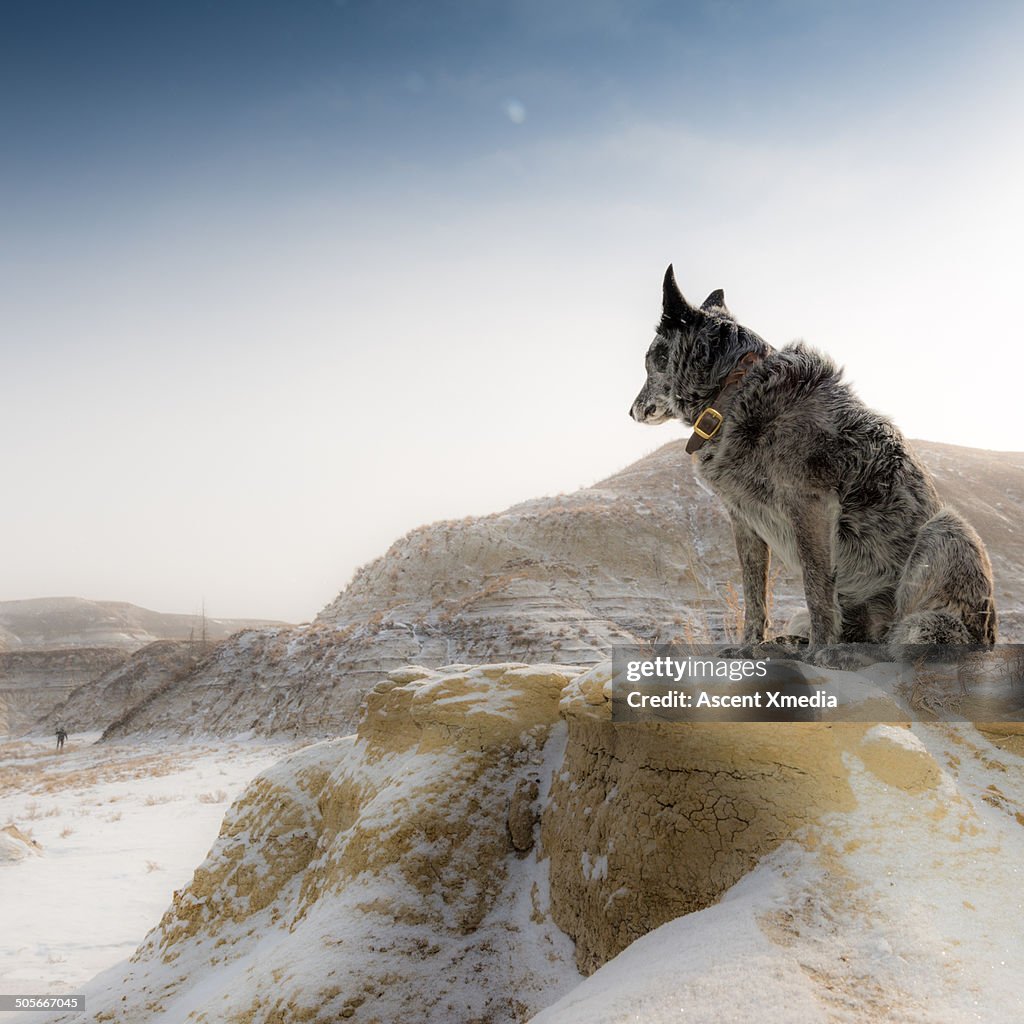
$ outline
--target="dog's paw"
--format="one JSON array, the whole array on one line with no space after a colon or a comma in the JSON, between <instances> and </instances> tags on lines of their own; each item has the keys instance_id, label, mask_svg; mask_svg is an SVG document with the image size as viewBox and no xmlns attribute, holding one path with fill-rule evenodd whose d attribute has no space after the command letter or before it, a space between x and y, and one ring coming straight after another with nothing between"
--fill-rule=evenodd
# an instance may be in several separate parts
<instances>
[{"instance_id":1,"label":"dog's paw","mask_svg":"<svg viewBox=\"0 0 1024 1024\"><path fill-rule=\"evenodd\" d=\"M733 659L756 660L777 659L800 660L800 648L794 645L783 643L776 639L753 643L749 643L728 647L719 651L719 657Z\"/></svg>"},{"instance_id":2,"label":"dog's paw","mask_svg":"<svg viewBox=\"0 0 1024 1024\"><path fill-rule=\"evenodd\" d=\"M806 635L790 634L783 634L773 638L772 643L789 647L807 646L809 643L809 639Z\"/></svg>"},{"instance_id":3,"label":"dog's paw","mask_svg":"<svg viewBox=\"0 0 1024 1024\"><path fill-rule=\"evenodd\" d=\"M872 644L837 644L814 647L810 651L809 662L819 667L854 672L887 659L885 648Z\"/></svg>"},{"instance_id":4,"label":"dog's paw","mask_svg":"<svg viewBox=\"0 0 1024 1024\"><path fill-rule=\"evenodd\" d=\"M742 644L726 646L718 650L716 653L718 657L732 659L750 659L756 657L754 652L758 645L753 643Z\"/></svg>"},{"instance_id":5,"label":"dog's paw","mask_svg":"<svg viewBox=\"0 0 1024 1024\"><path fill-rule=\"evenodd\" d=\"M777 652L776 646L769 641L761 641L757 642L748 642L724 648L719 651L719 656L723 658L737 659L756 660L771 656Z\"/></svg>"}]
</instances>

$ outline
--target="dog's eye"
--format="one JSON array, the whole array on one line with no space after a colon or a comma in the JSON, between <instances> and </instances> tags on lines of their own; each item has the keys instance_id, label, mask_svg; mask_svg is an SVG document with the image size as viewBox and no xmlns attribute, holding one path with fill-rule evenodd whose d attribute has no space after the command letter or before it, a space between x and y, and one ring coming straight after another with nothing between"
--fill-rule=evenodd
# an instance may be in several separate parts
<instances>
[{"instance_id":1,"label":"dog's eye","mask_svg":"<svg viewBox=\"0 0 1024 1024\"><path fill-rule=\"evenodd\" d=\"M648 359L652 369L657 370L663 370L666 368L668 359L668 346L662 343L658 343L652 346L648 354Z\"/></svg>"}]
</instances>

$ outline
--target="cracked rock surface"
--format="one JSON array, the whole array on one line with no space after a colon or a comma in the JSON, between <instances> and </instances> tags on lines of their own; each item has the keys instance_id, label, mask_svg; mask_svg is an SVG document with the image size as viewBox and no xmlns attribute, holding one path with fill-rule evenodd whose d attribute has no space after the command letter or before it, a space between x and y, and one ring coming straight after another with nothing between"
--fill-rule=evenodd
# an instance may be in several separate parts
<instances>
[{"instance_id":1,"label":"cracked rock surface","mask_svg":"<svg viewBox=\"0 0 1024 1024\"><path fill-rule=\"evenodd\" d=\"M850 727L828 723L612 723L609 696L610 662L574 680L563 697L562 708L568 724L566 752L543 816L542 841L551 861L552 903L557 923L575 940L578 967L589 974L642 935L676 917L708 906L781 842L828 811L848 809L854 804L841 755Z\"/></svg>"}]
</instances>

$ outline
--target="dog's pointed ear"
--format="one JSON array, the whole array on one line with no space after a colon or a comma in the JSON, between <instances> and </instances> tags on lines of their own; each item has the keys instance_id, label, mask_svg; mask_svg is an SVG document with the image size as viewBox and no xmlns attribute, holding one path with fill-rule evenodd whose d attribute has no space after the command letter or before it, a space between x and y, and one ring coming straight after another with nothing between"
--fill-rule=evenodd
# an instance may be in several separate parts
<instances>
[{"instance_id":1,"label":"dog's pointed ear","mask_svg":"<svg viewBox=\"0 0 1024 1024\"><path fill-rule=\"evenodd\" d=\"M727 312L729 312L725 302L724 289L716 289L710 293L701 306L701 310L706 311L712 308L719 308Z\"/></svg>"},{"instance_id":2,"label":"dog's pointed ear","mask_svg":"<svg viewBox=\"0 0 1024 1024\"><path fill-rule=\"evenodd\" d=\"M670 264L666 271L663 284L663 322L678 324L692 323L696 312L689 304L683 296L676 282L672 265Z\"/></svg>"}]
</instances>

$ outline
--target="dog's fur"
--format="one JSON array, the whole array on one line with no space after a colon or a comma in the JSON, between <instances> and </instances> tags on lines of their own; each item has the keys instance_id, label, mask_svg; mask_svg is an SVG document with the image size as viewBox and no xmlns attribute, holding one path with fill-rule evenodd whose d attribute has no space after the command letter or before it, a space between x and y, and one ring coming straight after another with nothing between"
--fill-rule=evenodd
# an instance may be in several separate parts
<instances>
[{"instance_id":1,"label":"dog's fur","mask_svg":"<svg viewBox=\"0 0 1024 1024\"><path fill-rule=\"evenodd\" d=\"M891 642L898 645L995 642L996 624L991 568L980 538L956 512L942 506L930 477L892 421L863 405L830 358L799 342L776 351L752 331L740 325L726 307L723 291L715 290L698 310L682 298L670 265L663 281L663 316L646 357L647 380L630 410L634 420L654 424L676 417L691 426L721 389L722 382L748 351L761 355L736 390L719 433L700 449L697 469L725 504L730 515L742 573L745 608L744 643L763 643L767 633L767 583L771 551L802 574L810 620L809 639L812 645Z\"/></svg>"},{"instance_id":2,"label":"dog's fur","mask_svg":"<svg viewBox=\"0 0 1024 1024\"><path fill-rule=\"evenodd\" d=\"M922 527L902 574L896 596L896 621L886 639L893 652L910 651L923 644L996 643L997 619L992 592L991 566L983 542L971 526L949 508L943 508Z\"/></svg>"}]
</instances>

